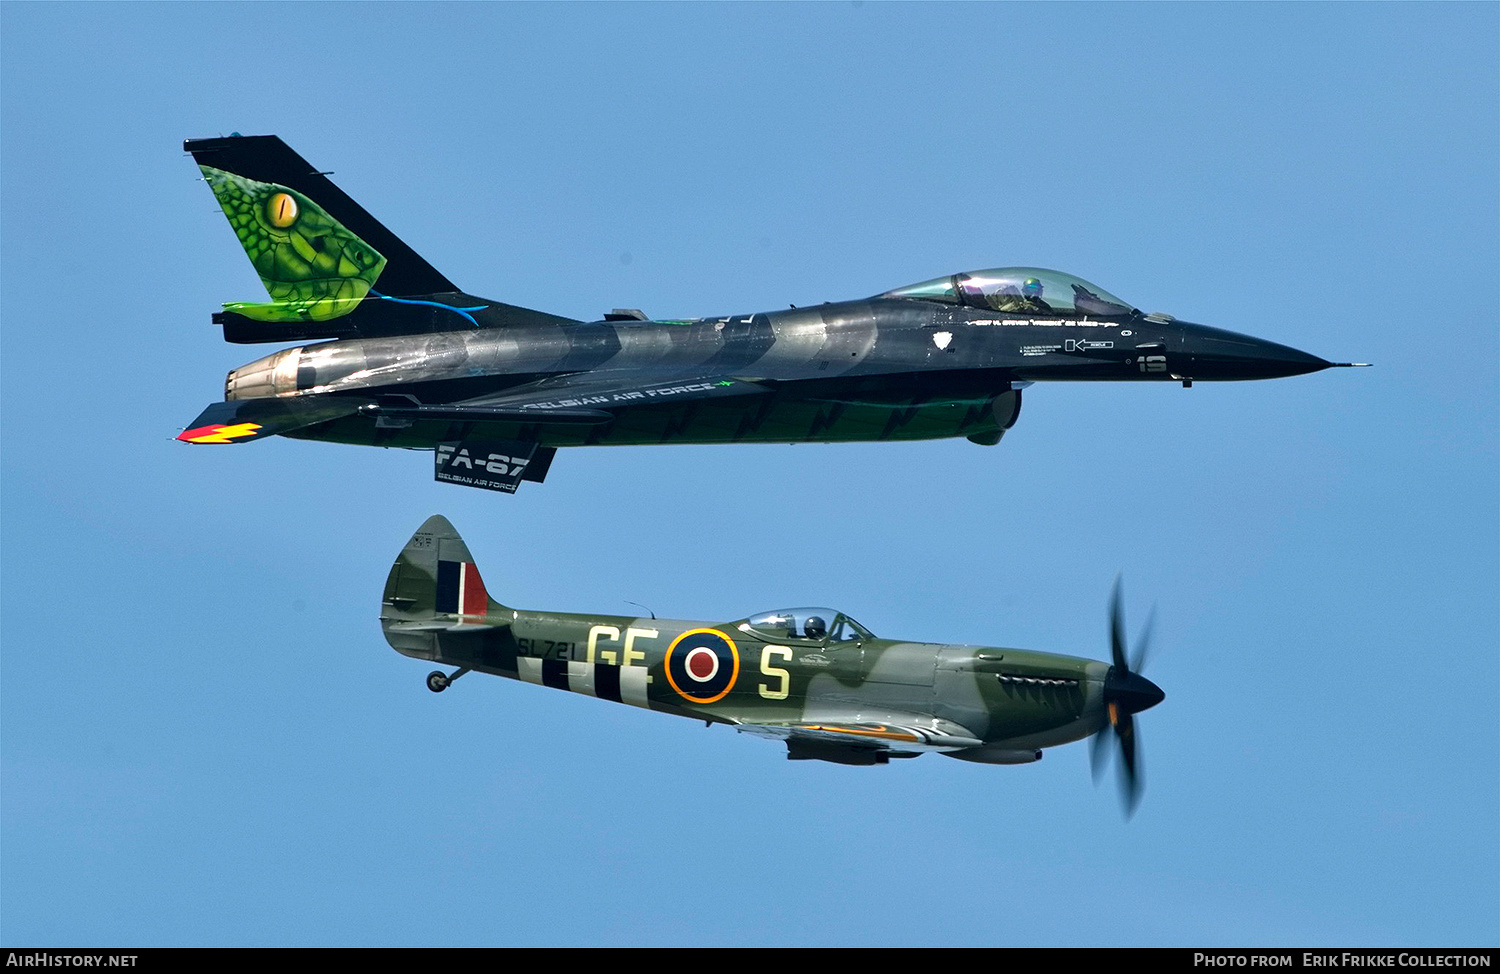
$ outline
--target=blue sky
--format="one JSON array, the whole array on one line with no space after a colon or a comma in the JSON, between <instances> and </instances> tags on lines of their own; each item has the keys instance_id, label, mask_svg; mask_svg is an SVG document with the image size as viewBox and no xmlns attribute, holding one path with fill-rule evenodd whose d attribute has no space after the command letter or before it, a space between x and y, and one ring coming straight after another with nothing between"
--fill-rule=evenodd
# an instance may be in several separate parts
<instances>
[{"instance_id":1,"label":"blue sky","mask_svg":"<svg viewBox=\"0 0 1500 974\"><path fill-rule=\"evenodd\" d=\"M837 944L1492 945L1500 939L1500 446L1497 441L1500 239L1500 9L1492 4L6 5L0 7L3 584L0 588L0 939L11 944ZM433 483L426 455L276 440L238 448L189 448L171 438L222 392L223 373L269 350L225 345L208 317L222 301L258 299L259 285L180 142L227 132L278 133L463 288L580 319L631 306L658 317L736 313L871 294L953 271L1019 263L1078 273L1137 305L1377 367L1240 385L1038 385L1005 443L608 449L563 452L545 484L508 497ZM1108 656L1104 603L1122 571L1132 629L1159 604L1150 675L1169 696L1140 719L1148 785L1128 824L1111 789L1091 785L1085 744L1050 751L1038 765L996 769L933 757L870 770L784 760L781 748L729 731L501 680L470 678L439 697L423 689L425 667L388 649L376 623L383 576L410 531L438 511L463 531L496 598L523 607L624 613L633 599L668 617L726 620L783 604L833 604L882 635Z\"/></svg>"}]
</instances>

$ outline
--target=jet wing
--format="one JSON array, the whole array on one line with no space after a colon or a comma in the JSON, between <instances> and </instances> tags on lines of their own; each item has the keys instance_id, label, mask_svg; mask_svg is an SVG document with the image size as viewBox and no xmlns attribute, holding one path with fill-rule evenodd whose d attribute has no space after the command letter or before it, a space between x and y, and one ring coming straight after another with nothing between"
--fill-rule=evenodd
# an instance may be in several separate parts
<instances>
[{"instance_id":1,"label":"jet wing","mask_svg":"<svg viewBox=\"0 0 1500 974\"><path fill-rule=\"evenodd\" d=\"M800 750L808 752L806 756L823 756L815 752L828 749L916 754L932 751L952 751L982 746L983 742L966 728L952 721L917 714L887 713L884 721L854 720L847 714L821 719L814 715L795 721L738 721L735 729L742 732L785 741L792 756L797 756Z\"/></svg>"},{"instance_id":2,"label":"jet wing","mask_svg":"<svg viewBox=\"0 0 1500 974\"><path fill-rule=\"evenodd\" d=\"M234 400L210 404L177 439L190 443L211 444L245 442L356 414L406 419L519 422L558 425L596 425L612 421L615 409L658 402L675 403L722 397L764 394L772 391L764 382L727 375L687 375L643 383L628 372L577 373L541 380L493 394L453 403L424 404L405 396L362 397L339 395L292 396Z\"/></svg>"},{"instance_id":3,"label":"jet wing","mask_svg":"<svg viewBox=\"0 0 1500 974\"><path fill-rule=\"evenodd\" d=\"M615 409L661 402L679 402L770 393L771 387L766 383L729 374L683 374L642 383L638 372L620 370L576 373L541 380L494 394L454 404L449 408L518 410L544 423L551 414L565 414L575 411L610 411Z\"/></svg>"},{"instance_id":4,"label":"jet wing","mask_svg":"<svg viewBox=\"0 0 1500 974\"><path fill-rule=\"evenodd\" d=\"M235 443L285 433L311 425L358 414L406 419L427 419L461 421L501 421L569 425L595 425L612 420L612 413L597 409L552 407L508 402L502 397L447 404L421 404L407 397L314 396L256 398L212 403L176 439L197 444Z\"/></svg>"}]
</instances>

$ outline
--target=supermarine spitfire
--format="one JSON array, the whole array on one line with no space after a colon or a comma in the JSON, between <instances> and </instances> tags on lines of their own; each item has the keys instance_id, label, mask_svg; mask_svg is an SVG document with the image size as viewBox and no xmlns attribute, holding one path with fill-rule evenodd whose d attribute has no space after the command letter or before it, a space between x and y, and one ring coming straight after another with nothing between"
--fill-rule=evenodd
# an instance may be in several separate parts
<instances>
[{"instance_id":1,"label":"supermarine spitfire","mask_svg":"<svg viewBox=\"0 0 1500 974\"><path fill-rule=\"evenodd\" d=\"M1140 311L1095 285L1062 272L1015 267L949 275L867 298L778 311L685 320L650 320L638 310L616 310L590 323L510 305L464 293L274 135L186 141L272 299L266 303L229 303L215 318L230 343L317 341L276 352L227 374L224 401L212 404L177 438L190 443L234 443L278 435L343 443L433 450L438 480L512 492L521 480L542 481L558 447L687 443L880 441L960 437L993 446L1018 418L1024 388L1035 382L1093 380L1192 382L1273 378L1317 371L1337 364L1270 341Z\"/></svg>"},{"instance_id":2,"label":"supermarine spitfire","mask_svg":"<svg viewBox=\"0 0 1500 974\"><path fill-rule=\"evenodd\" d=\"M1112 663L1010 648L945 645L878 638L848 615L826 608L783 608L724 623L531 611L509 608L491 598L467 546L444 516L432 516L412 536L389 572L380 618L388 643L401 654L458 669L429 673L426 685L436 693L473 670L735 728L786 743L787 757L867 766L934 752L983 764L1022 764L1040 760L1042 749L1094 736L1095 773L1107 756L1108 736L1118 743L1127 808L1133 808L1141 786L1134 715L1162 701L1164 692L1140 674L1148 635L1140 636L1133 659L1128 660L1117 584L1110 611Z\"/></svg>"}]
</instances>

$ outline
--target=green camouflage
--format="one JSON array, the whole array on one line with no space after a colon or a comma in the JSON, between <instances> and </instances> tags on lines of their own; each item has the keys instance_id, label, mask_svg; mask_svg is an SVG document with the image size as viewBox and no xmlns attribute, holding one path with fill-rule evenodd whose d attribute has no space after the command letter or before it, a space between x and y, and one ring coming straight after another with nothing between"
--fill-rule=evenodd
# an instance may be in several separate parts
<instances>
[{"instance_id":1,"label":"green camouflage","mask_svg":"<svg viewBox=\"0 0 1500 974\"><path fill-rule=\"evenodd\" d=\"M811 758L850 764L875 764L932 751L984 763L1025 763L1039 758L1041 749L1088 737L1108 725L1110 665L1088 659L1009 648L945 645L877 638L840 612L794 608L718 623L621 616L525 611L505 606L489 596L467 547L447 519L434 515L413 536L390 571L380 615L388 643L402 654L459 669L452 675L438 670L429 676L429 688L441 690L463 673L478 671L714 723L785 742L791 759Z\"/></svg>"}]
</instances>

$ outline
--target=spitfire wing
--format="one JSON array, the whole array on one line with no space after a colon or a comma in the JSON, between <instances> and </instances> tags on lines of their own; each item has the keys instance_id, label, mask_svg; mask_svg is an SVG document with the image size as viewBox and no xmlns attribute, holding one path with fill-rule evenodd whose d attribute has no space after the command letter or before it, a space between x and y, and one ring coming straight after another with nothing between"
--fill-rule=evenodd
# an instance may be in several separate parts
<instances>
[{"instance_id":1,"label":"spitfire wing","mask_svg":"<svg viewBox=\"0 0 1500 974\"><path fill-rule=\"evenodd\" d=\"M884 721L854 720L845 715L821 719L812 714L796 721L740 721L737 730L763 737L785 741L792 757L821 757L827 761L829 753L846 752L852 755L862 752L872 754L880 752L914 755L927 752L953 751L982 746L983 742L966 728L952 721L917 714L887 713Z\"/></svg>"}]
</instances>

